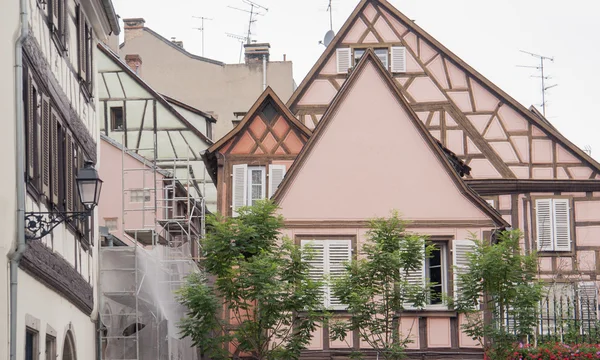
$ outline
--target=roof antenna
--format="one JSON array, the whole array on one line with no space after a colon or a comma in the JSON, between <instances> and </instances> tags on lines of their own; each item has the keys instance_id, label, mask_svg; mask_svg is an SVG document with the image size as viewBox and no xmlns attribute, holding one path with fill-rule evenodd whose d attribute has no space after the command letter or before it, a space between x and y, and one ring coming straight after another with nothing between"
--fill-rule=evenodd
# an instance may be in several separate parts
<instances>
[{"instance_id":1,"label":"roof antenna","mask_svg":"<svg viewBox=\"0 0 600 360\"><path fill-rule=\"evenodd\" d=\"M550 79L550 76L545 76L544 67L545 61L548 60L554 63L554 58L536 54L522 50L519 50L524 53L532 56L538 58L540 62L540 66L533 66L517 65L517 67L529 68L533 68L539 70L540 70L540 75L532 75L531 77L541 78L542 100L542 113L546 118L546 107L547 103L545 99L547 90L552 88L558 86L558 84L547 86L545 84L545 80Z\"/></svg>"},{"instance_id":2,"label":"roof antenna","mask_svg":"<svg viewBox=\"0 0 600 360\"><path fill-rule=\"evenodd\" d=\"M229 33L226 33L227 37L229 37L237 40L240 41L241 45L240 48L239 63L241 63L242 55L243 51L243 47L244 43L246 43L248 38L246 36Z\"/></svg>"},{"instance_id":3,"label":"roof antenna","mask_svg":"<svg viewBox=\"0 0 600 360\"><path fill-rule=\"evenodd\" d=\"M199 30L202 34L202 57L204 57L204 49L205 45L204 36L204 32L205 28L204 23L205 20L212 20L214 19L200 16L192 16L193 18L200 19L201 21L201 25L199 28L195 28L193 29Z\"/></svg>"},{"instance_id":4,"label":"roof antenna","mask_svg":"<svg viewBox=\"0 0 600 360\"><path fill-rule=\"evenodd\" d=\"M589 145L585 145L584 150L584 152L588 154L590 157L592 154L592 147Z\"/></svg>"},{"instance_id":5,"label":"roof antenna","mask_svg":"<svg viewBox=\"0 0 600 360\"><path fill-rule=\"evenodd\" d=\"M252 24L258 20L254 16L264 16L267 11L268 13L268 8L265 7L255 2L248 0L242 0L244 4L250 5L250 10L246 10L230 6L227 6L232 9L248 13L250 14L246 39L247 44L252 44L251 35L252 35L251 28ZM264 13L259 12L264 9Z\"/></svg>"},{"instance_id":6,"label":"roof antenna","mask_svg":"<svg viewBox=\"0 0 600 360\"><path fill-rule=\"evenodd\" d=\"M325 11L328 11L330 16L330 30L326 32L325 36L323 41L319 41L319 44L323 44L326 48L331 42L335 36L335 32L333 31L332 18L332 11L333 13L332 4L332 0L329 0L327 10Z\"/></svg>"}]
</instances>

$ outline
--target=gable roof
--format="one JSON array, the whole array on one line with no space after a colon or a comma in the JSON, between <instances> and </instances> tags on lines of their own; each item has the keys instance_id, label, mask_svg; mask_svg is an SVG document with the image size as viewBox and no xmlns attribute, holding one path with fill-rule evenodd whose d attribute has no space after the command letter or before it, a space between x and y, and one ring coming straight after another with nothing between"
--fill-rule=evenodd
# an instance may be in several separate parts
<instances>
[{"instance_id":1,"label":"gable roof","mask_svg":"<svg viewBox=\"0 0 600 360\"><path fill-rule=\"evenodd\" d=\"M276 108L286 121L292 125L308 138L312 135L312 131L299 121L290 111L283 102L277 95L269 85L245 115L241 121L230 131L202 154L209 173L214 182L216 183L216 158L215 153L232 139L238 135L246 126L248 122L252 120L265 103L270 101Z\"/></svg>"},{"instance_id":2,"label":"gable roof","mask_svg":"<svg viewBox=\"0 0 600 360\"><path fill-rule=\"evenodd\" d=\"M97 48L117 65L133 79L138 84L146 90L172 114L196 135L209 145L213 144L213 141L204 135L174 108L171 105L164 97L157 92L144 81L126 64L109 48L105 45L101 43L98 43Z\"/></svg>"},{"instance_id":3,"label":"gable roof","mask_svg":"<svg viewBox=\"0 0 600 360\"><path fill-rule=\"evenodd\" d=\"M368 49L332 101L326 112L306 144L298 156L273 196L273 200L277 203L281 201L283 196L289 188L301 169L304 162L309 158L313 147L326 131L331 120L335 115L342 101L357 80L361 72L369 63L374 65L393 95L407 112L408 116L415 126L422 137L438 159L460 192L492 220L497 226L510 226L499 213L469 187L465 184L455 170L447 155L417 116L405 98L395 84L393 78L378 59L372 49Z\"/></svg>"},{"instance_id":4,"label":"gable roof","mask_svg":"<svg viewBox=\"0 0 600 360\"><path fill-rule=\"evenodd\" d=\"M159 94L168 102L174 105L178 106L191 112L204 117L209 121L212 123L216 123L217 119L211 114L207 113L181 101L171 97L164 94Z\"/></svg>"},{"instance_id":5,"label":"gable roof","mask_svg":"<svg viewBox=\"0 0 600 360\"><path fill-rule=\"evenodd\" d=\"M588 154L577 147L548 122L543 116L539 117L535 112L528 109L513 98L465 62L397 9L386 0L361 0L329 45L287 102L288 108L295 113L295 107L306 90L335 51L361 14L364 9L370 4L381 7L397 18L411 31L423 38L439 50L439 52L464 71L476 81L491 91L494 95L503 100L531 123L541 128L551 138L571 152L589 166L600 172L600 164Z\"/></svg>"},{"instance_id":6,"label":"gable roof","mask_svg":"<svg viewBox=\"0 0 600 360\"><path fill-rule=\"evenodd\" d=\"M142 30L152 35L172 48L189 57L193 59L209 63L220 66L226 66L223 62L200 56L193 54L187 51L182 47L175 44L161 35L151 29L147 27L143 27ZM119 45L120 49L124 47L126 43L124 42Z\"/></svg>"}]
</instances>

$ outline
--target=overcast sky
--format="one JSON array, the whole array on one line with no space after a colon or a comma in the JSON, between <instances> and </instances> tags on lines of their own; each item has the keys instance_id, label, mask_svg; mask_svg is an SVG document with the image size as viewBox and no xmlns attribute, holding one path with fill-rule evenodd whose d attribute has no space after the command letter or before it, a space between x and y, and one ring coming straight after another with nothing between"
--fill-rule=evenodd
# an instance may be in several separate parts
<instances>
[{"instance_id":1,"label":"overcast sky","mask_svg":"<svg viewBox=\"0 0 600 360\"><path fill-rule=\"evenodd\" d=\"M539 60L518 50L523 50L555 58L553 62L547 61L545 71L551 77L545 86L559 84L547 92L547 117L564 135L582 149L589 146L595 159L600 161L600 113L593 108L600 102L600 72L598 68L600 57L598 18L600 11L600 0L573 0L568 2L555 0L392 0L390 2L461 58L524 105L541 105L541 86L536 69L521 68L516 65L537 66ZM202 16L214 19L205 21L205 56L228 63L238 63L240 53L240 42L227 36L226 32L245 36L248 28L249 14L229 8L250 9L249 5L239 0L112 0L120 18L145 17L146 25L167 38L174 37L184 42L184 47L190 52L201 55L202 43L200 30L201 22L192 16ZM324 50L324 46L318 43L329 28L328 0L263 0L257 2L267 8L252 26L253 40L271 43L271 60L282 60L284 54L292 61L295 81L299 84ZM333 27L337 32L360 0L333 0Z\"/></svg>"}]
</instances>

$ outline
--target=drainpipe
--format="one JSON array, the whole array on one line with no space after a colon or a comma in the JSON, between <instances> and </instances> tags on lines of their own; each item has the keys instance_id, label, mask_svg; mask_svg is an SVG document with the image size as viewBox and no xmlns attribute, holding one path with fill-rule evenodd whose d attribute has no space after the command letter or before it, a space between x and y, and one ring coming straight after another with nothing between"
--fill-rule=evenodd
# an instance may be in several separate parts
<instances>
[{"instance_id":1,"label":"drainpipe","mask_svg":"<svg viewBox=\"0 0 600 360\"><path fill-rule=\"evenodd\" d=\"M24 108L22 96L23 92L23 58L22 53L23 43L28 34L28 25L27 0L20 0L20 34L15 45L15 76L16 122L16 181L17 203L17 218L16 225L17 243L16 250L9 254L10 264L10 326L10 360L16 360L17 352L17 299L18 277L18 268L19 262L23 254L27 247L25 241L25 227L24 223L25 203L25 190L24 175L25 171L24 156L25 152L24 135Z\"/></svg>"},{"instance_id":2,"label":"drainpipe","mask_svg":"<svg viewBox=\"0 0 600 360\"><path fill-rule=\"evenodd\" d=\"M263 62L263 85L262 89L263 91L266 90L267 84L267 75L266 70L267 72L267 65L266 56L264 53L262 58Z\"/></svg>"}]
</instances>

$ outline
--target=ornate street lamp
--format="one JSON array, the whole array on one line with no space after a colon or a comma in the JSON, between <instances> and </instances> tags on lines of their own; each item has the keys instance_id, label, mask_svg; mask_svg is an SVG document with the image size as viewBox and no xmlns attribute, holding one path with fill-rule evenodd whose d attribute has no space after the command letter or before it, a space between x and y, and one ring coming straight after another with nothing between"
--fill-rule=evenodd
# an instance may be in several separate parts
<instances>
[{"instance_id":1,"label":"ornate street lamp","mask_svg":"<svg viewBox=\"0 0 600 360\"><path fill-rule=\"evenodd\" d=\"M26 235L26 240L36 240L40 239L51 232L58 225L66 221L76 219L84 220L92 214L93 210L98 204L103 181L99 178L97 170L94 167L94 163L90 161L86 161L83 168L79 170L76 180L80 200L86 211L78 212L63 212L59 211L47 212L31 212L25 213L25 226L28 231Z\"/></svg>"}]
</instances>

